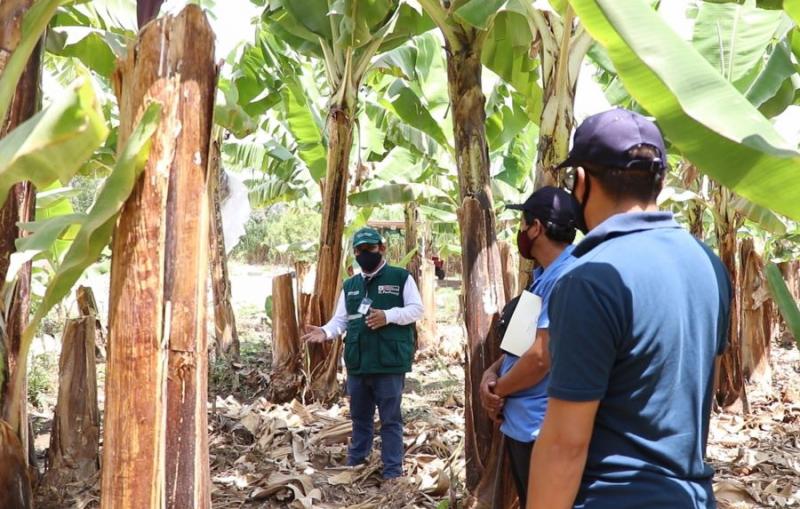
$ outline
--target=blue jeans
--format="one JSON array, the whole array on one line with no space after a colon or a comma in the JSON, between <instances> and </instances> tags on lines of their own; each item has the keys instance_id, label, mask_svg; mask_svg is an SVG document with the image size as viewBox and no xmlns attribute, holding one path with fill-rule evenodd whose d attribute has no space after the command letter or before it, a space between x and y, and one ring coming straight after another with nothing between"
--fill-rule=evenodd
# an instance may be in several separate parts
<instances>
[{"instance_id":1,"label":"blue jeans","mask_svg":"<svg viewBox=\"0 0 800 509\"><path fill-rule=\"evenodd\" d=\"M350 397L350 408L353 430L351 444L349 448L347 465L357 465L364 462L372 449L375 407L377 406L381 424L380 431L382 443L381 454L384 468L383 477L387 479L401 476L404 451L403 438L403 423L401 413L401 403L405 374L377 374L373 375L347 375L347 390Z\"/></svg>"}]
</instances>

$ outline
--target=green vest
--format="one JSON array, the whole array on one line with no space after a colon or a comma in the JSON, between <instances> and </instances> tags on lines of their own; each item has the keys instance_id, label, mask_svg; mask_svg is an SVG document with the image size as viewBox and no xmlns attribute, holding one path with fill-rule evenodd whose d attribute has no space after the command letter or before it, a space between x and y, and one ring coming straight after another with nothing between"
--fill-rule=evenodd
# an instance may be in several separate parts
<instances>
[{"instance_id":1,"label":"green vest","mask_svg":"<svg viewBox=\"0 0 800 509\"><path fill-rule=\"evenodd\" d=\"M410 372L414 353L413 324L407 325L388 324L376 330L370 329L365 322L365 316L358 313L358 309L365 295L372 300L371 308L384 310L396 307L403 307L403 289L407 279L411 275L405 270L387 264L368 281L360 274L345 280L343 287L348 318L347 333L344 340L344 359L349 374L359 375L374 374L396 374Z\"/></svg>"}]
</instances>

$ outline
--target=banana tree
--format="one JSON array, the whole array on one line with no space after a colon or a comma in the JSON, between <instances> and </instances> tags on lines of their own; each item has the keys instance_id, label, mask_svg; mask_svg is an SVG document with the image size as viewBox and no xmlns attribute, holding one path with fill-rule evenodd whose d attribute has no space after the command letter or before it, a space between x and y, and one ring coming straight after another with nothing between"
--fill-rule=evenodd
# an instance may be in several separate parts
<instances>
[{"instance_id":1,"label":"banana tree","mask_svg":"<svg viewBox=\"0 0 800 509\"><path fill-rule=\"evenodd\" d=\"M0 139L5 137L39 110L38 95L41 65L41 48L40 35L53 15L59 3L55 1L34 3L33 0L16 0L1 3L0 13ZM20 358L22 332L27 323L30 304L31 282L31 264L27 265L21 269L3 317L3 332L0 338L0 346L5 354L0 361L0 372L6 372L6 382L24 361ZM0 214L0 280L4 280L9 268L9 257L16 251L15 241L21 234L18 223L33 220L35 206L35 188L29 181L22 181L5 190L1 198L4 202ZM28 459L27 417L26 407L22 406L19 417L23 425L14 430L19 435ZM12 399L10 383L0 383L0 407ZM26 393L27 389L23 386L19 391Z\"/></svg>"},{"instance_id":2,"label":"banana tree","mask_svg":"<svg viewBox=\"0 0 800 509\"><path fill-rule=\"evenodd\" d=\"M502 9L506 16L524 16L524 2L419 0L420 5L441 30L445 43L448 83L459 186L459 216L462 251L462 270L467 341L465 414L466 420L467 489L479 504L507 505L506 496L514 490L494 489L495 471L499 466L500 433L484 413L477 410L477 394L482 374L499 354L497 338L491 324L504 303L500 256L496 240L496 225L486 130L485 97L482 89L483 63L513 84L518 91L528 95L539 94L536 71L524 44L515 44L513 38L517 30L507 30L505 39L491 36ZM507 41L502 51L497 51L498 46L486 41ZM537 101L530 100L531 108L535 110ZM509 25L496 25L505 31Z\"/></svg>"},{"instance_id":3,"label":"banana tree","mask_svg":"<svg viewBox=\"0 0 800 509\"><path fill-rule=\"evenodd\" d=\"M412 34L421 32L430 27L423 16L400 0L384 0L366 3L355 0L311 0L297 1L281 0L266 9L264 18L271 30L298 51L323 62L329 89L325 132L327 136L327 162L325 176L321 184L323 192L322 223L314 293L311 300L310 311L304 314L314 323L324 323L332 314L341 273L342 241L346 204L346 194L359 88L374 56L384 50L399 45ZM317 399L330 400L336 393L335 375L338 367L340 343L311 349L311 379L312 393Z\"/></svg>"},{"instance_id":4,"label":"banana tree","mask_svg":"<svg viewBox=\"0 0 800 509\"><path fill-rule=\"evenodd\" d=\"M800 194L792 183L800 165L800 154L783 140L765 116L780 111L796 99L796 78L789 51L795 33L787 34L792 25L780 10L770 11L747 5L700 3L693 29L691 45L667 27L655 11L640 2L624 1L617 2L572 0L571 4L589 33L605 48L618 76L636 103L656 118L669 141L684 158L721 184L714 190L717 238L720 251L736 283L736 232L742 216L732 205L740 202L733 192L756 204L794 219L800 218ZM731 328L731 347L723 362L720 393L722 403L731 403L744 394L739 327L736 321ZM679 65L685 72L673 73Z\"/></svg>"}]
</instances>

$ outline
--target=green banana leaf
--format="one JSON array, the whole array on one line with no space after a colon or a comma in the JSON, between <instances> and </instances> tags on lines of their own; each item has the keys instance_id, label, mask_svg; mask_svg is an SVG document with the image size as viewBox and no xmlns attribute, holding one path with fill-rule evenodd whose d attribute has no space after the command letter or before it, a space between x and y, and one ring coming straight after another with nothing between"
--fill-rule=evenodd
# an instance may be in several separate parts
<instances>
[{"instance_id":1,"label":"green banana leaf","mask_svg":"<svg viewBox=\"0 0 800 509\"><path fill-rule=\"evenodd\" d=\"M762 228L768 232L779 235L787 232L786 224L775 214L767 208L753 203L742 197L736 196L730 204L739 214L756 223Z\"/></svg>"},{"instance_id":2,"label":"green banana leaf","mask_svg":"<svg viewBox=\"0 0 800 509\"><path fill-rule=\"evenodd\" d=\"M435 198L444 198L449 199L448 195L436 187L417 183L408 183L404 184L390 184L380 187L350 194L348 200L351 205L360 207L367 206L384 205L404 203L415 201L429 200Z\"/></svg>"},{"instance_id":3,"label":"green banana leaf","mask_svg":"<svg viewBox=\"0 0 800 509\"><path fill-rule=\"evenodd\" d=\"M793 20L800 27L800 4L794 0L783 0L783 7L785 11Z\"/></svg>"},{"instance_id":4,"label":"green banana leaf","mask_svg":"<svg viewBox=\"0 0 800 509\"><path fill-rule=\"evenodd\" d=\"M779 310L794 338L800 349L800 309L788 288L779 269L774 263L769 263L766 268L766 275L770 291Z\"/></svg>"},{"instance_id":5,"label":"green banana leaf","mask_svg":"<svg viewBox=\"0 0 800 509\"><path fill-rule=\"evenodd\" d=\"M57 181L66 184L105 139L108 132L98 101L88 80L84 80L83 84L25 122L0 140L0 206L4 203L10 189L16 182L31 180L37 188L43 189Z\"/></svg>"},{"instance_id":6,"label":"green banana leaf","mask_svg":"<svg viewBox=\"0 0 800 509\"><path fill-rule=\"evenodd\" d=\"M27 12L22 23L22 36L16 49L6 63L0 77L0 124L4 123L19 80L32 53L41 36L62 0L39 0L33 4Z\"/></svg>"},{"instance_id":7,"label":"green banana leaf","mask_svg":"<svg viewBox=\"0 0 800 509\"><path fill-rule=\"evenodd\" d=\"M699 53L730 82L736 83L743 80L747 83L752 81L753 73L758 71L758 67L782 20L784 14L778 10L768 10L732 3L718 3L700 2L699 12L695 21L692 43Z\"/></svg>"},{"instance_id":8,"label":"green banana leaf","mask_svg":"<svg viewBox=\"0 0 800 509\"><path fill-rule=\"evenodd\" d=\"M791 58L791 50L787 41L783 41L775 46L764 69L754 81L745 93L747 97L754 106L759 107L777 95L784 83L789 82L791 85L791 76L797 73ZM795 90L792 85L792 92Z\"/></svg>"},{"instance_id":9,"label":"green banana leaf","mask_svg":"<svg viewBox=\"0 0 800 509\"><path fill-rule=\"evenodd\" d=\"M306 164L313 178L317 181L325 177L327 166L327 144L313 111L312 106L308 101L299 82L292 80L288 80L281 90L288 126L295 138L298 149L298 155Z\"/></svg>"},{"instance_id":10,"label":"green banana leaf","mask_svg":"<svg viewBox=\"0 0 800 509\"><path fill-rule=\"evenodd\" d=\"M397 80L388 90L387 97L380 100L382 106L396 115L407 124L427 134L444 147L452 148L439 122L433 116L414 91L401 80Z\"/></svg>"},{"instance_id":11,"label":"green banana leaf","mask_svg":"<svg viewBox=\"0 0 800 509\"><path fill-rule=\"evenodd\" d=\"M49 189L37 192L36 199L35 222L45 221L51 218L75 214L70 198L77 194L77 190L69 188L59 187L59 183L53 183ZM77 227L73 226L65 230L53 244L49 251L48 256L51 261L54 265L60 262L63 255L69 247L77 232Z\"/></svg>"},{"instance_id":12,"label":"green banana leaf","mask_svg":"<svg viewBox=\"0 0 800 509\"><path fill-rule=\"evenodd\" d=\"M110 78L115 68L117 59L124 58L128 41L123 35L108 31L86 26L58 26L48 31L46 39L46 47L48 52L60 56L77 58L86 66L106 78Z\"/></svg>"},{"instance_id":13,"label":"green banana leaf","mask_svg":"<svg viewBox=\"0 0 800 509\"><path fill-rule=\"evenodd\" d=\"M411 182L416 180L420 173L420 160L419 156L404 148L397 146L387 153L381 161L376 164L375 172L384 182Z\"/></svg>"},{"instance_id":14,"label":"green banana leaf","mask_svg":"<svg viewBox=\"0 0 800 509\"><path fill-rule=\"evenodd\" d=\"M667 138L691 161L701 170L749 200L795 220L800 219L800 186L796 185L800 167L800 154L786 143L762 114L687 43L674 33L646 3L635 0L570 0L583 25L596 41L606 48L626 88L642 107L655 117Z\"/></svg>"},{"instance_id":15,"label":"green banana leaf","mask_svg":"<svg viewBox=\"0 0 800 509\"><path fill-rule=\"evenodd\" d=\"M455 11L454 16L457 21L470 25L481 30L488 30L500 12L505 11L513 11L523 15L527 14L526 2L522 0L468 0Z\"/></svg>"},{"instance_id":16,"label":"green banana leaf","mask_svg":"<svg viewBox=\"0 0 800 509\"><path fill-rule=\"evenodd\" d=\"M143 169L150 151L151 138L157 127L161 112L161 104L153 103L146 110L119 157L112 173L106 180L93 205L83 218L76 236L58 269L48 285L44 296L33 317L23 333L23 342L31 340L41 321L51 309L67 295L86 269L96 261L109 241L118 215L133 189ZM62 225L72 220L57 217L50 220Z\"/></svg>"}]
</instances>

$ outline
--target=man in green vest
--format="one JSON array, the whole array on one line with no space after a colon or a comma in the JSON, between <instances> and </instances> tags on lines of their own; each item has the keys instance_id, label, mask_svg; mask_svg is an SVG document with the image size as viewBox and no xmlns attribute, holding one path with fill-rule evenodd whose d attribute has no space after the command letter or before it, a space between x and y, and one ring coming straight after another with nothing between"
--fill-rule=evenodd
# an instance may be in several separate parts
<instances>
[{"instance_id":1,"label":"man in green vest","mask_svg":"<svg viewBox=\"0 0 800 509\"><path fill-rule=\"evenodd\" d=\"M416 283L407 270L388 265L384 258L386 247L377 231L371 228L361 228L353 238L354 254L362 272L351 277L344 282L335 313L332 319L322 327L307 326L303 340L314 343L331 340L346 332L344 343L344 358L348 373L347 382L353 433L346 464L353 466L366 462L372 448L375 410L377 405L381 424L383 479L393 479L401 476L404 450L401 404L405 373L410 372L414 353L414 322L422 318L424 310Z\"/></svg>"}]
</instances>

